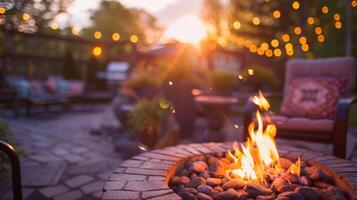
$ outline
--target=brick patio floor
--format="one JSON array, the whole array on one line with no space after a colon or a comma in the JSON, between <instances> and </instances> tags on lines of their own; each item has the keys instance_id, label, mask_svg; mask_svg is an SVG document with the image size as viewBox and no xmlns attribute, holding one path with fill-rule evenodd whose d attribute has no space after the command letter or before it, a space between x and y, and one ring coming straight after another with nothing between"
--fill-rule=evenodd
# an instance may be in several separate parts
<instances>
[{"instance_id":1,"label":"brick patio floor","mask_svg":"<svg viewBox=\"0 0 357 200\"><path fill-rule=\"evenodd\" d=\"M102 195L102 189L108 177L119 164L122 160L120 154L114 152L114 148L112 144L106 136L94 136L89 134L90 130L99 128L103 126L119 126L111 111L110 106L98 106L90 111L75 111L64 113L59 113L43 114L28 118L21 117L19 118L5 117L5 121L9 124L19 145L26 153L21 155L21 159L23 178L23 187L24 199L32 200L53 199L57 200L94 199L100 199ZM241 128L236 128L234 124L240 124L240 119L236 118L227 122L224 130L226 141L240 140ZM324 152L331 151L331 146L312 143L278 140L278 144L289 145ZM0 180L0 199L12 199L10 179ZM205 126L205 119L198 119L196 122L196 135L200 134ZM357 149L353 150L350 159L357 162ZM348 141L350 142L349 149L352 149L356 137L351 136ZM354 129L350 130L351 135L356 135L357 131Z\"/></svg>"}]
</instances>

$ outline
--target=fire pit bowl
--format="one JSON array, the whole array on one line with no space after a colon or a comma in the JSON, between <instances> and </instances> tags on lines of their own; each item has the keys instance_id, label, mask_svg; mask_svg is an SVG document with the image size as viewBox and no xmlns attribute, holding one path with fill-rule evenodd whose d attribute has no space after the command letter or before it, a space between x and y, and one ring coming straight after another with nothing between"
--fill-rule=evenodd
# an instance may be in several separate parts
<instances>
[{"instance_id":1,"label":"fire pit bowl","mask_svg":"<svg viewBox=\"0 0 357 200\"><path fill-rule=\"evenodd\" d=\"M203 160L207 160L208 156L222 157L226 154L227 150L232 148L232 143L202 143L200 144L191 144L165 148L143 153L121 163L121 164L110 177L104 188L103 200L136 199L168 200L189 199L210 199L205 195L198 196L197 190L200 184L198 180L193 187L190 175L187 174L190 180L184 180L179 183L173 183L173 177L180 175L187 165L188 162L196 161ZM315 167L332 179L336 187L341 191L343 191L345 199L357 200L357 167L350 161L331 156L326 153L312 151L284 146L279 146L278 151L281 158L296 160L299 156L305 164ZM319 195L319 199L331 199L341 198L341 196L327 195L323 196ZM219 197L214 196L214 199L239 199L236 197ZM186 188L193 188L182 192L178 188L182 190L184 186L179 186L178 184L184 185L189 182ZM200 176L199 167L196 170L197 177L204 177L204 175ZM244 199L264 199L264 197L256 197L255 198L247 197ZM204 188L198 189L204 193ZM282 199L295 199L293 198L279 198ZM225 188L226 192L230 189ZM331 192L327 190L325 193ZM206 176L205 181L207 183Z\"/></svg>"}]
</instances>

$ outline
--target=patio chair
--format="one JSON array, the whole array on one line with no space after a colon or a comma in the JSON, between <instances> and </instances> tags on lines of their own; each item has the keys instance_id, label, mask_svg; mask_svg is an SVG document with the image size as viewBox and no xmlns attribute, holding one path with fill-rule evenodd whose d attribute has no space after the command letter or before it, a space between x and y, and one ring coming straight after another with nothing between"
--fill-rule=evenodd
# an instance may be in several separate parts
<instances>
[{"instance_id":1,"label":"patio chair","mask_svg":"<svg viewBox=\"0 0 357 200\"><path fill-rule=\"evenodd\" d=\"M10 145L0 140L0 151L3 151L9 158L11 164L12 182L13 192L13 196L14 200L22 200L22 189L21 172L20 161L18 156L14 148Z\"/></svg>"},{"instance_id":2,"label":"patio chair","mask_svg":"<svg viewBox=\"0 0 357 200\"><path fill-rule=\"evenodd\" d=\"M352 103L356 101L356 97L351 96L355 87L356 71L355 67L356 63L354 58L350 57L343 58L313 59L295 59L288 61L286 70L285 83L283 95L283 102L280 110L280 114L272 115L270 119L278 128L278 132L277 137L282 138L319 142L333 145L333 155L340 157L345 158L346 154L346 143L348 127L349 108ZM244 129L242 134L245 140L248 136L248 125L253 121L253 117L252 113L255 113L256 107L252 102L247 101L243 122Z\"/></svg>"}]
</instances>

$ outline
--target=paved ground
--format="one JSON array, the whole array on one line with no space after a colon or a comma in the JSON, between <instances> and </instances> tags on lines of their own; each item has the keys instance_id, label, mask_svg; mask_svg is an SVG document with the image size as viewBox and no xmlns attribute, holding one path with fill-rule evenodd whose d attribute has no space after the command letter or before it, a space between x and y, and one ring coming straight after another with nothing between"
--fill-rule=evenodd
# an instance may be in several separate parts
<instances>
[{"instance_id":1,"label":"paved ground","mask_svg":"<svg viewBox=\"0 0 357 200\"><path fill-rule=\"evenodd\" d=\"M59 113L43 114L29 118L19 118L5 117L4 119L11 127L18 142L20 147L27 152L21 156L21 160L23 177L24 199L34 200L49 199L62 200L89 199L100 199L102 194L101 190L104 183L115 168L121 161L121 155L114 152L112 144L106 136L94 136L89 134L90 130L99 128L105 126L119 126L114 117L109 106L99 106L89 111L74 111L66 113ZM224 130L226 140L231 140L240 139L241 127L237 128L234 124L240 124L240 119L235 117L235 120L229 120ZM301 147L319 151L331 151L331 146L318 144L314 144L303 142L294 142L279 140L278 144L288 145ZM10 179L0 180L0 199L11 199ZM205 119L198 119L196 122L197 127L196 134L202 133L205 123ZM357 161L357 149L351 155L350 159ZM349 138L349 142L354 141ZM357 131L351 130L351 133ZM349 149L352 149L351 144Z\"/></svg>"}]
</instances>

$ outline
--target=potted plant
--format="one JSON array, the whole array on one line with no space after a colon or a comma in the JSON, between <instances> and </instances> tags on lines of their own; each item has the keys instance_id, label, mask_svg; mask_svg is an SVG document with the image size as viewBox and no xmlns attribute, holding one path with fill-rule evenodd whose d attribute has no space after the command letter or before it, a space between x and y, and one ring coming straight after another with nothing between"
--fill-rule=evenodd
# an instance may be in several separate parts
<instances>
[{"instance_id":1,"label":"potted plant","mask_svg":"<svg viewBox=\"0 0 357 200\"><path fill-rule=\"evenodd\" d=\"M222 69L218 69L218 68L213 70L208 73L208 78L210 85L215 93L222 95L229 95L233 90L236 85L237 81L237 77L236 77L234 72L229 71Z\"/></svg>"}]
</instances>

